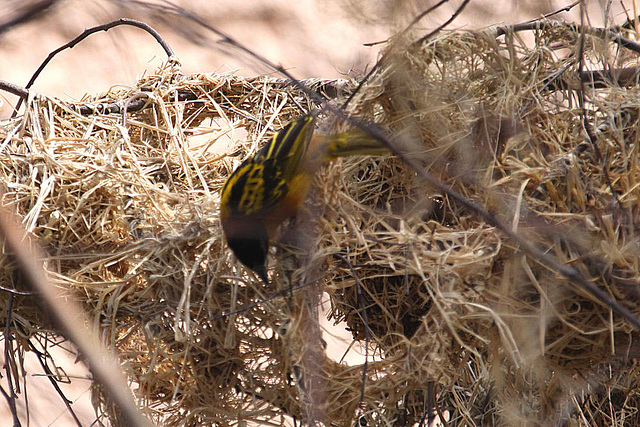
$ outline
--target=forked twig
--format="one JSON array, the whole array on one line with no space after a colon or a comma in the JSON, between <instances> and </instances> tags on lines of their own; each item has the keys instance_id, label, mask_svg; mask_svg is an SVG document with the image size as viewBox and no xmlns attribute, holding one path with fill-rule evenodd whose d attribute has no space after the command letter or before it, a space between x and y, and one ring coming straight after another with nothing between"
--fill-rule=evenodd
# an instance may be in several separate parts
<instances>
[{"instance_id":1,"label":"forked twig","mask_svg":"<svg viewBox=\"0 0 640 427\"><path fill-rule=\"evenodd\" d=\"M448 20L416 42L412 43L414 46L425 42L438 33L448 25L462 12L469 2L471 0L464 0ZM361 80L355 90L347 99L342 106L344 110L359 91L379 68L387 58L386 53L377 61L371 69ZM444 3L441 1L416 17L407 28L403 32L403 34L407 32L410 27L414 25L423 17Z\"/></svg>"},{"instance_id":2,"label":"forked twig","mask_svg":"<svg viewBox=\"0 0 640 427\"><path fill-rule=\"evenodd\" d=\"M66 397L55 378L55 375L43 360L44 354L37 349L31 340L27 340L31 351L35 354L37 358L39 363L45 374L56 391L63 401L68 410L75 422L78 427L82 427L82 423L76 414L71 405L71 401Z\"/></svg>"},{"instance_id":3,"label":"forked twig","mask_svg":"<svg viewBox=\"0 0 640 427\"><path fill-rule=\"evenodd\" d=\"M410 29L414 26L423 18L445 3L446 3L450 0L440 0L440 1L419 14L401 31L395 36L396 38L404 36ZM371 47L380 44L386 43L390 41L389 37L388 39L380 41L374 42L364 43L364 46ZM379 62L374 65L375 68L379 65Z\"/></svg>"}]
</instances>

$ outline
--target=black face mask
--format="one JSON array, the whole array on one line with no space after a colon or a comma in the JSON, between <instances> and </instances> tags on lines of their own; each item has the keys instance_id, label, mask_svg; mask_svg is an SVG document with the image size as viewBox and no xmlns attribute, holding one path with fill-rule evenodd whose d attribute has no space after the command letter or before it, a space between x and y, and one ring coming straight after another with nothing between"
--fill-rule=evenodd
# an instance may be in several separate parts
<instances>
[{"instance_id":1,"label":"black face mask","mask_svg":"<svg viewBox=\"0 0 640 427\"><path fill-rule=\"evenodd\" d=\"M247 267L254 271L268 286L269 282L266 265L266 259L268 248L268 237L265 229L257 230L255 234L248 237L231 237L227 242L229 247L240 261Z\"/></svg>"}]
</instances>

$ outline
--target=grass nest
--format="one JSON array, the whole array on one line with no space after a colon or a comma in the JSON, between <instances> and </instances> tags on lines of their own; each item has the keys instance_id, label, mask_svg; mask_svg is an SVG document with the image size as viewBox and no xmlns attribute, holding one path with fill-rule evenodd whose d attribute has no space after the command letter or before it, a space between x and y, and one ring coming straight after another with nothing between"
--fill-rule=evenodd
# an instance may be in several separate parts
<instances>
[{"instance_id":1,"label":"grass nest","mask_svg":"<svg viewBox=\"0 0 640 427\"><path fill-rule=\"evenodd\" d=\"M46 253L46 267L55 284L71 289L93 320L96 331L119 356L143 411L154 421L167 425L230 425L246 421L279 424L292 419L329 425L412 425L438 418L452 425L626 425L640 422L639 333L602 303L545 264L525 254L484 218L420 179L412 169L393 156L341 159L322 168L301 214L284 225L269 260L273 284L269 289L236 261L225 246L218 216L219 195L227 177L268 135L315 105L305 94L280 79L205 74L183 75L173 62L129 88L112 88L108 93L82 100L82 106L119 105L141 97L146 105L123 115L108 112L84 114L78 106L43 96L33 97L22 116L0 124L0 173L5 187L4 204L14 207ZM638 315L638 199L640 195L638 85L613 79L579 82L579 52L592 70L633 66L638 57L604 34L548 21L531 30L536 40L530 46L511 31L450 32L422 44L401 39L390 43L376 72L349 104L351 113L389 128L406 151L439 180L489 210L537 247L579 271ZM32 338L56 332L32 296L1 294L0 310L12 305L12 327L20 350ZM327 355L319 319L319 304L325 294L329 297L328 319L351 332L354 348L367 349L367 364L350 364ZM351 81L306 83L337 98L355 88ZM98 415L117 425L119 416L97 392ZM17 281L6 256L2 259L4 282ZM318 132L334 132L343 126L326 117Z\"/></svg>"}]
</instances>

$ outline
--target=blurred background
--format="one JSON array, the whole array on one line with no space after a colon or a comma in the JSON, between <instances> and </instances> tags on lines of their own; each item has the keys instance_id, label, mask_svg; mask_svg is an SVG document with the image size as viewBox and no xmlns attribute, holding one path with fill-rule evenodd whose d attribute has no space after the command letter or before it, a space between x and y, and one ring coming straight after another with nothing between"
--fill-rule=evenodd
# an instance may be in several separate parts
<instances>
[{"instance_id":1,"label":"blurred background","mask_svg":"<svg viewBox=\"0 0 640 427\"><path fill-rule=\"evenodd\" d=\"M200 0L178 1L174 3L188 9L205 21L277 64L281 64L298 78L340 78L361 76L376 60L384 44L365 45L384 40L401 30L417 15L435 4L436 0L300 0L296 1L274 0ZM184 73L235 73L246 76L273 74L270 70L236 49L220 42L217 36L200 31L191 21L163 12L161 2L55 0L0 0L0 79L22 87L50 52L79 35L84 29L123 17L139 19L153 26L169 43L182 63ZM118 27L106 32L94 34L72 49L64 51L51 62L33 87L36 92L70 101L80 101L85 95L105 92L112 86L133 86L139 77L161 65L167 59L159 45L144 31L129 27ZM538 0L501 1L473 0L447 29L479 28L494 25L520 23L572 5L574 1ZM39 362L28 354L25 373L29 390L20 392L20 412L26 414L25 399L27 395L31 426L75 426L61 399L44 376ZM71 402L83 425L90 425L95 418L90 401L90 381L75 381L63 391ZM448 2L420 21L416 28L425 34L448 20L462 2L458 0ZM61 348L55 351L58 368L74 378L85 378L87 373L71 352ZM595 26L604 25L608 1L586 0L589 23ZM612 6L608 21L620 25L636 12L635 1L626 4L619 2ZM0 119L9 118L17 98L0 91ZM579 7L573 7L570 11L557 14L554 18L580 22ZM7 425L11 419L7 402L3 398L0 402L0 424ZM25 13L30 19L17 22Z\"/></svg>"},{"instance_id":2,"label":"blurred background","mask_svg":"<svg viewBox=\"0 0 640 427\"><path fill-rule=\"evenodd\" d=\"M201 18L277 64L282 64L297 77L336 78L361 75L375 60L383 44L367 47L366 43L382 41L401 30L417 15L435 4L436 0L301 0L294 2L283 0L215 0L175 1ZM236 50L219 42L219 38L201 32L193 23L147 5L163 5L159 2L57 0L1 0L0 5L0 23L9 23L33 8L40 11L33 19L0 30L0 79L23 86L50 52L80 34L84 29L123 17L139 19L151 25L163 35L182 62L184 73L233 72L248 76L273 72ZM122 26L107 32L94 34L72 49L64 51L49 64L34 86L35 91L69 100L80 100L84 95L104 92L112 85L132 85L140 75L159 66L166 58L159 45L146 33L139 29ZM472 0L448 29L477 28L493 25L519 23L557 10L576 2L568 0L538 0L502 1ZM445 22L460 4L460 0L447 2L422 20L416 27L427 32ZM587 0L591 25L602 25L606 1ZM0 92L0 119L9 116L16 99ZM614 22L626 21L620 2L616 2L611 13ZM579 9L575 7L568 13L559 13L556 18L579 21Z\"/></svg>"}]
</instances>

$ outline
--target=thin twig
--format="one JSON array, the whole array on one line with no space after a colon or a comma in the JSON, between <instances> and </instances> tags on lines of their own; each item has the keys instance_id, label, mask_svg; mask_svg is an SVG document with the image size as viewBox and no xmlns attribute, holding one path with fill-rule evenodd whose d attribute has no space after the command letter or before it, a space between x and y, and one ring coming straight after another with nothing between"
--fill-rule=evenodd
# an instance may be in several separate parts
<instances>
[{"instance_id":1,"label":"thin twig","mask_svg":"<svg viewBox=\"0 0 640 427\"><path fill-rule=\"evenodd\" d=\"M455 20L462 12L466 7L471 0L464 0L460 5L454 12L449 19L426 35L422 37L411 45L416 46L422 44L426 42L445 28Z\"/></svg>"},{"instance_id":2,"label":"thin twig","mask_svg":"<svg viewBox=\"0 0 640 427\"><path fill-rule=\"evenodd\" d=\"M564 12L568 12L576 6L580 4L583 0L577 0L572 3L568 5L549 13L545 14L544 13L541 17L535 18L527 22L534 22L547 19L551 17L559 14Z\"/></svg>"},{"instance_id":3,"label":"thin twig","mask_svg":"<svg viewBox=\"0 0 640 427\"><path fill-rule=\"evenodd\" d=\"M424 427L425 425L428 427L432 426L436 418L434 390L434 382L430 380L427 384L426 408L423 412L419 422L418 427Z\"/></svg>"},{"instance_id":4,"label":"thin twig","mask_svg":"<svg viewBox=\"0 0 640 427\"><path fill-rule=\"evenodd\" d=\"M442 5L450 0L440 0L440 1L426 10L417 15L407 26L394 37L398 38L403 36L414 26L423 18ZM380 41L375 42L365 43L364 46L371 47L380 44L386 43L390 41L389 37L388 39Z\"/></svg>"},{"instance_id":5,"label":"thin twig","mask_svg":"<svg viewBox=\"0 0 640 427\"><path fill-rule=\"evenodd\" d=\"M0 286L0 291L8 292L9 293L15 295L26 296L30 296L34 294L31 292L24 291L20 291L15 289L9 288L3 287L5 286Z\"/></svg>"},{"instance_id":6,"label":"thin twig","mask_svg":"<svg viewBox=\"0 0 640 427\"><path fill-rule=\"evenodd\" d=\"M0 388L0 392L5 399L10 405L11 398L7 392L1 385Z\"/></svg>"},{"instance_id":7,"label":"thin twig","mask_svg":"<svg viewBox=\"0 0 640 427\"><path fill-rule=\"evenodd\" d=\"M22 99L28 98L29 94L29 90L23 87L1 80L0 81L0 90L3 90L19 97Z\"/></svg>"},{"instance_id":8,"label":"thin twig","mask_svg":"<svg viewBox=\"0 0 640 427\"><path fill-rule=\"evenodd\" d=\"M56 55L64 50L72 48L92 34L102 31L107 31L112 28L123 25L136 27L144 30L153 36L156 41L160 44L169 58L174 57L174 53L171 47L157 31L147 24L143 22L127 18L121 18L121 19L105 24L86 29L78 36L51 52L34 73L25 87L27 89L31 88L40 74L48 64ZM20 107L23 98L20 98L17 103L12 116L14 118Z\"/></svg>"},{"instance_id":9,"label":"thin twig","mask_svg":"<svg viewBox=\"0 0 640 427\"><path fill-rule=\"evenodd\" d=\"M140 107L136 106L137 109L141 109L148 104L149 99L149 95L145 93L141 92L134 95L130 97L125 101L122 113L122 126L126 128L126 123L127 113L131 110L131 106L134 102L138 101L138 105L142 101L144 101Z\"/></svg>"}]
</instances>

